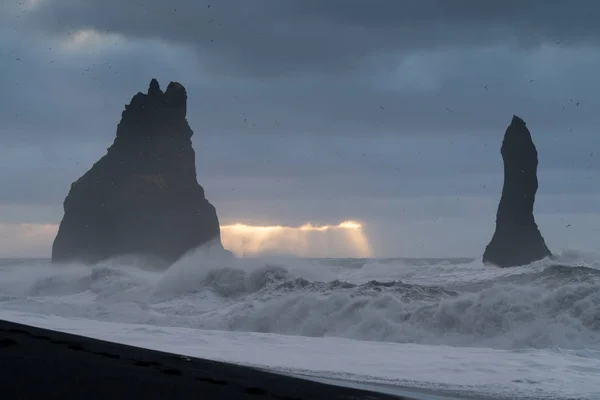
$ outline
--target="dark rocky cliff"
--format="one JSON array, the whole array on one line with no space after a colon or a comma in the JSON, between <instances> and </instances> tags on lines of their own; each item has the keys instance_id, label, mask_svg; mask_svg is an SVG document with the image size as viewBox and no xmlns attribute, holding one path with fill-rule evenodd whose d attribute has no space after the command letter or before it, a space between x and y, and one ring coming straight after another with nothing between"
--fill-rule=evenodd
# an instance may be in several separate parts
<instances>
[{"instance_id":1,"label":"dark rocky cliff","mask_svg":"<svg viewBox=\"0 0 600 400\"><path fill-rule=\"evenodd\" d=\"M105 155L87 172L73 184L64 202L64 216L53 245L52 258L54 262L75 261L93 263L118 256L141 255L172 263L189 251L208 242L221 248L219 222L215 208L205 197L204 189L198 183L196 177L195 154L191 141L193 133L186 119L187 93L180 83L171 82L163 94L157 81L152 79L147 94L137 93L125 108L117 128L116 138Z\"/></svg>"},{"instance_id":2,"label":"dark rocky cliff","mask_svg":"<svg viewBox=\"0 0 600 400\"><path fill-rule=\"evenodd\" d=\"M537 171L538 163L538 153L525 122L517 116L513 116L512 122L506 131L502 145L501 152L504 164L504 184L496 218L496 229L491 241L486 248L483 257L483 262L503 267L523 265L551 256L551 252L546 245L533 216L535 197L538 187Z\"/></svg>"}]
</instances>

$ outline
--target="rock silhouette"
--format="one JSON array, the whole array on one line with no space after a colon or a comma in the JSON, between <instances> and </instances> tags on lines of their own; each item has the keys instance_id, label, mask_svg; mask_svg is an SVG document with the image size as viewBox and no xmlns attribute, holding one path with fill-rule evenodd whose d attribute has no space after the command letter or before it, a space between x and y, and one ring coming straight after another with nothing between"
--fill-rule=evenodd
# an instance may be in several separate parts
<instances>
[{"instance_id":1,"label":"rock silhouette","mask_svg":"<svg viewBox=\"0 0 600 400\"><path fill-rule=\"evenodd\" d=\"M530 133L524 121L517 116L513 116L512 122L506 131L501 148L501 152L504 164L504 184L501 198L497 212L495 232L483 255L483 262L503 267L523 265L551 256L551 252L547 247L535 221L533 213L535 198L538 187L537 171L538 163L538 154Z\"/></svg>"},{"instance_id":2,"label":"rock silhouette","mask_svg":"<svg viewBox=\"0 0 600 400\"><path fill-rule=\"evenodd\" d=\"M125 108L117 128L116 138L103 157L98 161L80 178L72 184L64 203L64 215L52 248L52 262L72 262L94 263L118 256L139 255L170 264L192 249L208 243L222 250L219 222L215 208L205 197L204 189L197 182L194 152L191 141L193 133L186 119L187 93L180 83L171 82L163 94L157 81L152 79L147 94L137 93Z\"/></svg>"}]
</instances>

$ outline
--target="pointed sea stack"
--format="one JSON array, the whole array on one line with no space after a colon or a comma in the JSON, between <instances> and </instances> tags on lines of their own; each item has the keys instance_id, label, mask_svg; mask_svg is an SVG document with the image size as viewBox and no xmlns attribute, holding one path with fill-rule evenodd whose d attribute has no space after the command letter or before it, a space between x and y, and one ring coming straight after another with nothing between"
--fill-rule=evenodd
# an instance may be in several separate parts
<instances>
[{"instance_id":1,"label":"pointed sea stack","mask_svg":"<svg viewBox=\"0 0 600 400\"><path fill-rule=\"evenodd\" d=\"M125 108L117 128L116 138L105 155L87 172L72 184L64 203L64 215L52 248L52 262L74 262L93 263L119 256L145 256L170 264L192 249L209 242L222 250L219 221L214 207L205 197L204 189L197 182L195 160L191 139L193 133L186 119L187 93L180 83L171 82L163 94L157 81L152 79L147 94L137 93Z\"/></svg>"},{"instance_id":2,"label":"pointed sea stack","mask_svg":"<svg viewBox=\"0 0 600 400\"><path fill-rule=\"evenodd\" d=\"M506 131L501 149L504 166L504 184L501 198L497 212L495 232L483 255L483 262L501 267L507 267L523 265L551 256L551 252L547 247L535 221L533 213L535 198L538 187L537 171L538 161L537 151L525 122L517 116L513 116L512 122Z\"/></svg>"}]
</instances>

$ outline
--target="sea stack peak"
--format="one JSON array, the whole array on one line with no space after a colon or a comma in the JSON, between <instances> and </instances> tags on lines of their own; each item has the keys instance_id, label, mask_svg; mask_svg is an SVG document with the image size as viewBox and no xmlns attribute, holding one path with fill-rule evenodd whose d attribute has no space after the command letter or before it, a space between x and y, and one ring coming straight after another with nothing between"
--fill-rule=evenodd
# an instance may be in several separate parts
<instances>
[{"instance_id":1,"label":"sea stack peak","mask_svg":"<svg viewBox=\"0 0 600 400\"><path fill-rule=\"evenodd\" d=\"M93 263L118 256L141 255L172 263L191 250L209 242L221 249L219 222L215 208L205 197L204 189L198 184L196 176L195 154L191 141L193 133L186 119L187 94L184 85L172 81L163 94L157 79L151 79L147 93L137 93L125 107L118 125L115 139L105 155L86 173L72 184L64 203L64 216L53 245L52 258L54 262L75 261Z\"/></svg>"},{"instance_id":2,"label":"sea stack peak","mask_svg":"<svg viewBox=\"0 0 600 400\"><path fill-rule=\"evenodd\" d=\"M521 125L525 126L526 124L524 120L518 116L517 115L513 115L511 122L511 125Z\"/></svg>"},{"instance_id":3,"label":"sea stack peak","mask_svg":"<svg viewBox=\"0 0 600 400\"><path fill-rule=\"evenodd\" d=\"M501 149L501 153L504 164L504 182L501 199L498 207L495 232L483 255L483 262L503 267L523 265L551 256L533 216L535 197L538 187L537 171L538 163L538 153L524 119L514 115L510 124L505 133Z\"/></svg>"},{"instance_id":4,"label":"sea stack peak","mask_svg":"<svg viewBox=\"0 0 600 400\"><path fill-rule=\"evenodd\" d=\"M183 85L177 82L170 82L164 95L165 97L165 101L169 106L170 108L174 110L180 118L185 118L187 111L187 95L186 90Z\"/></svg>"},{"instance_id":5,"label":"sea stack peak","mask_svg":"<svg viewBox=\"0 0 600 400\"><path fill-rule=\"evenodd\" d=\"M162 94L159 83L157 80L158 79L153 78L150 82L148 91L148 95L153 95L158 93Z\"/></svg>"}]
</instances>

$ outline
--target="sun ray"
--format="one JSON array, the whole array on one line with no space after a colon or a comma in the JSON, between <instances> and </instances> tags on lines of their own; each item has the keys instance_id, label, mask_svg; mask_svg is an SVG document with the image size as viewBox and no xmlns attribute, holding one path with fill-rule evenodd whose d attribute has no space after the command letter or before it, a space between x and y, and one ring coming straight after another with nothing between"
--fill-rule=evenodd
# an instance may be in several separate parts
<instances>
[{"instance_id":1,"label":"sun ray","mask_svg":"<svg viewBox=\"0 0 600 400\"><path fill-rule=\"evenodd\" d=\"M310 257L358 257L363 258L371 256L372 252L370 244L361 223L354 221L348 220L336 225L315 225L307 223L297 227L283 226L258 226L239 223L221 226L221 236L224 246L239 256L255 256L263 254L283 254Z\"/></svg>"}]
</instances>

